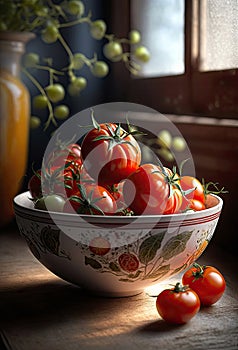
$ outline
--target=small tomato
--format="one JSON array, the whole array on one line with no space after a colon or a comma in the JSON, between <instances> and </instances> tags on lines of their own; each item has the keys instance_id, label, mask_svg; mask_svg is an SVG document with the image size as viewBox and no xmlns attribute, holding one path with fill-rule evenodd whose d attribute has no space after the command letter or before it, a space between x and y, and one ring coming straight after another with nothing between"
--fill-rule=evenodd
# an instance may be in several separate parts
<instances>
[{"instance_id":1,"label":"small tomato","mask_svg":"<svg viewBox=\"0 0 238 350\"><path fill-rule=\"evenodd\" d=\"M211 266L201 266L195 262L193 266L183 274L182 281L183 283L190 286L198 295L200 299L202 305L209 306L215 303L220 299L223 294L225 290L226 284L225 280L222 274L215 268Z\"/></svg>"},{"instance_id":2,"label":"small tomato","mask_svg":"<svg viewBox=\"0 0 238 350\"><path fill-rule=\"evenodd\" d=\"M178 282L173 289L166 289L161 292L157 297L156 302L156 307L158 312L162 318L166 321L170 323L178 324L182 324L187 323L190 319L196 315L200 308L200 301L198 295L191 289L187 286L184 286Z\"/></svg>"}]
</instances>

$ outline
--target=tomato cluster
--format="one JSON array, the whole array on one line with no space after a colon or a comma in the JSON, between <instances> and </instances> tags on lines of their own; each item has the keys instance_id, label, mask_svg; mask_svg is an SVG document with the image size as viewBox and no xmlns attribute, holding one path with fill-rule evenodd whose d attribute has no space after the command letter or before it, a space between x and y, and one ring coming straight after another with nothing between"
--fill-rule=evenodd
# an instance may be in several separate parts
<instances>
[{"instance_id":1,"label":"tomato cluster","mask_svg":"<svg viewBox=\"0 0 238 350\"><path fill-rule=\"evenodd\" d=\"M176 173L176 169L170 169L159 164L141 164L141 150L139 144L134 136L140 132L132 129L128 123L128 132L120 124L108 123L98 124L92 116L93 127L85 136L80 146L72 143L54 151L45 159L41 170L36 171L29 182L29 190L37 209L69 212L81 214L104 215L151 215L179 213L188 209L201 210L206 208L204 189L199 180L190 176L180 176Z\"/></svg>"},{"instance_id":2,"label":"tomato cluster","mask_svg":"<svg viewBox=\"0 0 238 350\"><path fill-rule=\"evenodd\" d=\"M209 266L201 266L195 262L193 267L189 268L182 276L182 283L178 282L173 288L164 290L157 296L156 305L157 310L161 317L168 322L178 324L182 324L187 322L197 314L200 309L200 306L210 306L216 303L222 296L226 287L226 283L223 276L215 267Z\"/></svg>"}]
</instances>

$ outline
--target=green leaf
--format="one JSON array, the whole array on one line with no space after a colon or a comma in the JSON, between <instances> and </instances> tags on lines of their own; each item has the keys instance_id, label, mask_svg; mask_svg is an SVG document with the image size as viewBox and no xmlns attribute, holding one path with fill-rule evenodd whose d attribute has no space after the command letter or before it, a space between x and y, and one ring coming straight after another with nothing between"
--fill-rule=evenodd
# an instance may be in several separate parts
<instances>
[{"instance_id":1,"label":"green leaf","mask_svg":"<svg viewBox=\"0 0 238 350\"><path fill-rule=\"evenodd\" d=\"M163 260L168 260L173 257L181 253L185 250L186 246L187 243L191 236L193 231L188 231L180 233L179 234L175 236L170 238L163 247L162 250L162 257L165 259Z\"/></svg>"},{"instance_id":2,"label":"green leaf","mask_svg":"<svg viewBox=\"0 0 238 350\"><path fill-rule=\"evenodd\" d=\"M109 263L109 267L112 271L116 272L120 272L121 271L118 265L118 264L115 263L115 262L111 262Z\"/></svg>"},{"instance_id":3,"label":"green leaf","mask_svg":"<svg viewBox=\"0 0 238 350\"><path fill-rule=\"evenodd\" d=\"M90 258L86 256L85 257L85 265L90 265L92 268L97 270L102 268L102 265L96 260L92 258Z\"/></svg>"},{"instance_id":4,"label":"green leaf","mask_svg":"<svg viewBox=\"0 0 238 350\"><path fill-rule=\"evenodd\" d=\"M141 263L146 264L147 264L152 260L153 260L156 255L157 251L161 246L162 241L164 237L166 231L162 231L164 232L160 232L154 235L149 237L142 242L139 248L139 256L138 256Z\"/></svg>"},{"instance_id":5,"label":"green leaf","mask_svg":"<svg viewBox=\"0 0 238 350\"><path fill-rule=\"evenodd\" d=\"M166 275L170 270L170 264L165 265L161 266L160 266L156 269L147 275L146 275L145 279L149 279L160 278L162 276Z\"/></svg>"},{"instance_id":6,"label":"green leaf","mask_svg":"<svg viewBox=\"0 0 238 350\"><path fill-rule=\"evenodd\" d=\"M139 275L143 272L141 270L137 270L135 274L132 274L132 273L128 275L129 278L136 279L138 276L139 278Z\"/></svg>"}]
</instances>

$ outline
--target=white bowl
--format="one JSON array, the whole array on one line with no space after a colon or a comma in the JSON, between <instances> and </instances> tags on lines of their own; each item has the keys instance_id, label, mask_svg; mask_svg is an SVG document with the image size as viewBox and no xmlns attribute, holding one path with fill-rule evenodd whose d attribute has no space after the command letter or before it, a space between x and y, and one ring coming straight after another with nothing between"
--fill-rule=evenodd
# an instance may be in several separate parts
<instances>
[{"instance_id":1,"label":"white bowl","mask_svg":"<svg viewBox=\"0 0 238 350\"><path fill-rule=\"evenodd\" d=\"M31 251L36 258L53 273L65 280L82 287L96 294L113 297L135 295L141 292L146 288L182 271L194 262L202 253L212 237L220 215L223 203L220 197L213 195L209 197L210 208L197 212L188 212L184 214L127 217L123 216L95 216L48 212L34 209L29 192L25 192L15 197L14 202L14 208L20 233L25 239Z\"/></svg>"}]
</instances>

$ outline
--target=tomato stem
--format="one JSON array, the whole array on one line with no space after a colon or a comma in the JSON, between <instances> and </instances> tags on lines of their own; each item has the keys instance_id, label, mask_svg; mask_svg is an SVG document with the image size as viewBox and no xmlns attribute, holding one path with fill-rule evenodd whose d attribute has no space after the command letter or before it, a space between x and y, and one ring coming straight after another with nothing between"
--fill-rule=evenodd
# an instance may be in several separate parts
<instances>
[{"instance_id":1,"label":"tomato stem","mask_svg":"<svg viewBox=\"0 0 238 350\"><path fill-rule=\"evenodd\" d=\"M172 290L172 291L176 293L185 292L189 289L189 286L188 285L184 285L179 282L178 281Z\"/></svg>"},{"instance_id":2,"label":"tomato stem","mask_svg":"<svg viewBox=\"0 0 238 350\"><path fill-rule=\"evenodd\" d=\"M204 271L206 267L205 265L202 266L197 263L193 263L193 265L196 269L195 273L194 271L193 274L193 275L195 278L196 279L203 277Z\"/></svg>"}]
</instances>

